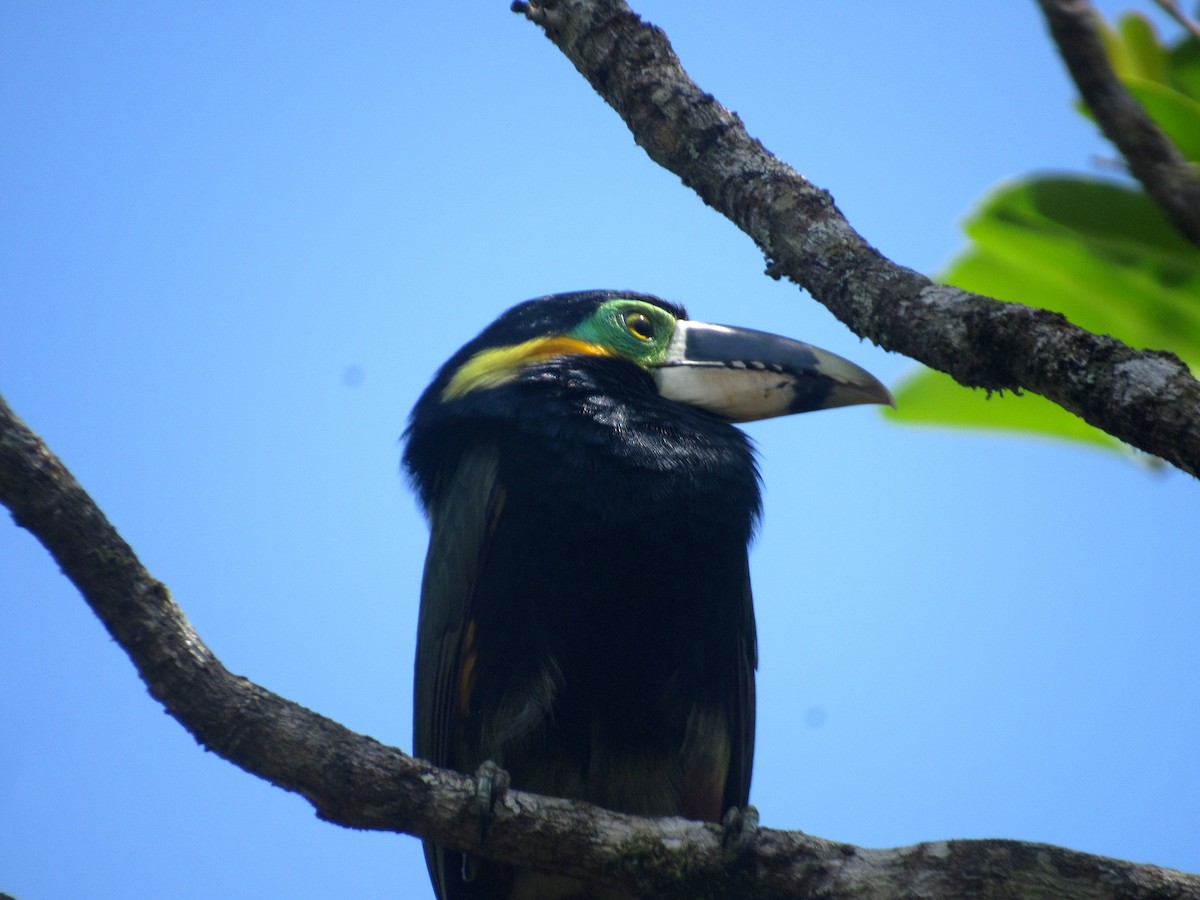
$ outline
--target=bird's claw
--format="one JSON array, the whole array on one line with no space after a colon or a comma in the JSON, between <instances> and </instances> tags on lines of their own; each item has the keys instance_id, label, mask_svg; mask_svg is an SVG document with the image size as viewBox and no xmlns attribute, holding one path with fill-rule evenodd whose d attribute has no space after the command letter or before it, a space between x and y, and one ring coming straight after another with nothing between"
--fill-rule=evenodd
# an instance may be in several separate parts
<instances>
[{"instance_id":1,"label":"bird's claw","mask_svg":"<svg viewBox=\"0 0 1200 900\"><path fill-rule=\"evenodd\" d=\"M508 772L489 759L479 766L475 774L476 783L473 804L478 821L479 833L478 846L482 847L486 839L491 818L495 805L503 796L510 784L510 777ZM464 853L462 857L461 877L464 882L473 882L478 872L478 860L469 853Z\"/></svg>"},{"instance_id":2,"label":"bird's claw","mask_svg":"<svg viewBox=\"0 0 1200 900\"><path fill-rule=\"evenodd\" d=\"M476 791L474 799L479 826L479 847L484 845L495 804L503 797L510 784L510 777L508 772L489 759L476 770Z\"/></svg>"},{"instance_id":3,"label":"bird's claw","mask_svg":"<svg viewBox=\"0 0 1200 900\"><path fill-rule=\"evenodd\" d=\"M741 807L731 807L725 814L722 820L722 850L726 860L736 860L742 857L755 841L759 824L759 812L752 804Z\"/></svg>"}]
</instances>

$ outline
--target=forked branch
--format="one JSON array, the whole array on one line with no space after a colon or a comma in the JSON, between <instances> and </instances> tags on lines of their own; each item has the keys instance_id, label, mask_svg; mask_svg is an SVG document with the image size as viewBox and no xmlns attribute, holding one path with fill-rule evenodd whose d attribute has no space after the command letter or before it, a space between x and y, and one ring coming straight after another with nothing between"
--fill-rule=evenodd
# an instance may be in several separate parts
<instances>
[{"instance_id":1,"label":"forked branch","mask_svg":"<svg viewBox=\"0 0 1200 900\"><path fill-rule=\"evenodd\" d=\"M1200 246L1200 175L1118 78L1110 63L1100 34L1101 18L1088 0L1038 0L1051 34L1083 100L1095 117L1106 137L1118 148L1133 174L1175 227L1193 243Z\"/></svg>"}]
</instances>

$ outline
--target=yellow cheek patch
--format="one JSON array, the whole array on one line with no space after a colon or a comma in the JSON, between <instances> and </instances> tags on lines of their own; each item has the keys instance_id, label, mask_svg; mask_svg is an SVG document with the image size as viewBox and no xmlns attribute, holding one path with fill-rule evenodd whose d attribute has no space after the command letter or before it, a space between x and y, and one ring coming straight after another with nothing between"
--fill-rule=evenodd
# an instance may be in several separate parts
<instances>
[{"instance_id":1,"label":"yellow cheek patch","mask_svg":"<svg viewBox=\"0 0 1200 900\"><path fill-rule=\"evenodd\" d=\"M510 346L486 349L476 354L461 366L441 393L442 402L455 399L473 391L497 386L515 378L523 368L553 357L571 355L612 356L612 351L601 345L566 336L554 336L534 339Z\"/></svg>"}]
</instances>

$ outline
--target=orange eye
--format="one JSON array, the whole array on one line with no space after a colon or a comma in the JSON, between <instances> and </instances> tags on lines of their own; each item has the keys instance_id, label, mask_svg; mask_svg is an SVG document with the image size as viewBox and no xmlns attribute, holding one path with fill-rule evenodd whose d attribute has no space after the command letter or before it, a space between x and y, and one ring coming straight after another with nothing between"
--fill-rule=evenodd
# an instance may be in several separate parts
<instances>
[{"instance_id":1,"label":"orange eye","mask_svg":"<svg viewBox=\"0 0 1200 900\"><path fill-rule=\"evenodd\" d=\"M637 338L644 341L651 341L654 337L654 323L645 313L637 312L630 312L625 315L624 322L629 331Z\"/></svg>"}]
</instances>

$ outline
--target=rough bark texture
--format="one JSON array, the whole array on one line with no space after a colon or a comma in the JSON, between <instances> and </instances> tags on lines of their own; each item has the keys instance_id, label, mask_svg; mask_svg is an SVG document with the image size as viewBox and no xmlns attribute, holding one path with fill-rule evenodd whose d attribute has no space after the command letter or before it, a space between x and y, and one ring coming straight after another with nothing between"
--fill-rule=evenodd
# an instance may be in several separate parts
<instances>
[{"instance_id":1,"label":"rough bark texture","mask_svg":"<svg viewBox=\"0 0 1200 900\"><path fill-rule=\"evenodd\" d=\"M1088 0L1038 0L1061 55L1084 101L1095 116L1105 136L1117 146L1133 174L1178 230L1195 244L1200 245L1200 180L1195 169L1118 79L1109 61L1101 38L1099 15Z\"/></svg>"},{"instance_id":2,"label":"rough bark texture","mask_svg":"<svg viewBox=\"0 0 1200 900\"><path fill-rule=\"evenodd\" d=\"M769 275L786 277L806 289L858 335L952 375L960 384L989 390L1027 390L1038 393L1121 440L1164 459L1194 475L1200 474L1200 385L1173 353L1133 349L1113 338L1082 330L1057 313L997 300L939 284L884 258L850 227L828 194L771 154L747 133L742 121L689 79L663 33L634 14L622 0L556 0L539 4L515 3L513 8L537 24L622 118L651 159L675 173L705 201L749 235L767 257Z\"/></svg>"},{"instance_id":3,"label":"rough bark texture","mask_svg":"<svg viewBox=\"0 0 1200 900\"><path fill-rule=\"evenodd\" d=\"M1155 0L1156 4L1194 37L1200 41L1200 24L1188 17L1183 11L1176 0Z\"/></svg>"},{"instance_id":4,"label":"rough bark texture","mask_svg":"<svg viewBox=\"0 0 1200 900\"><path fill-rule=\"evenodd\" d=\"M428 764L342 726L229 672L204 644L164 586L152 576L64 466L0 399L0 501L48 550L134 664L153 696L205 747L243 769L306 798L322 818L347 827L412 833L463 849L474 848L478 836L472 779ZM724 857L717 827L676 819L641 819L583 804L511 791L498 806L482 856L559 872L658 898L942 897L1007 896L1200 898L1200 877L1151 866L1141 866L1045 845L1003 841L950 841L889 850L870 850L790 832L761 828L750 849L734 862Z\"/></svg>"}]
</instances>

